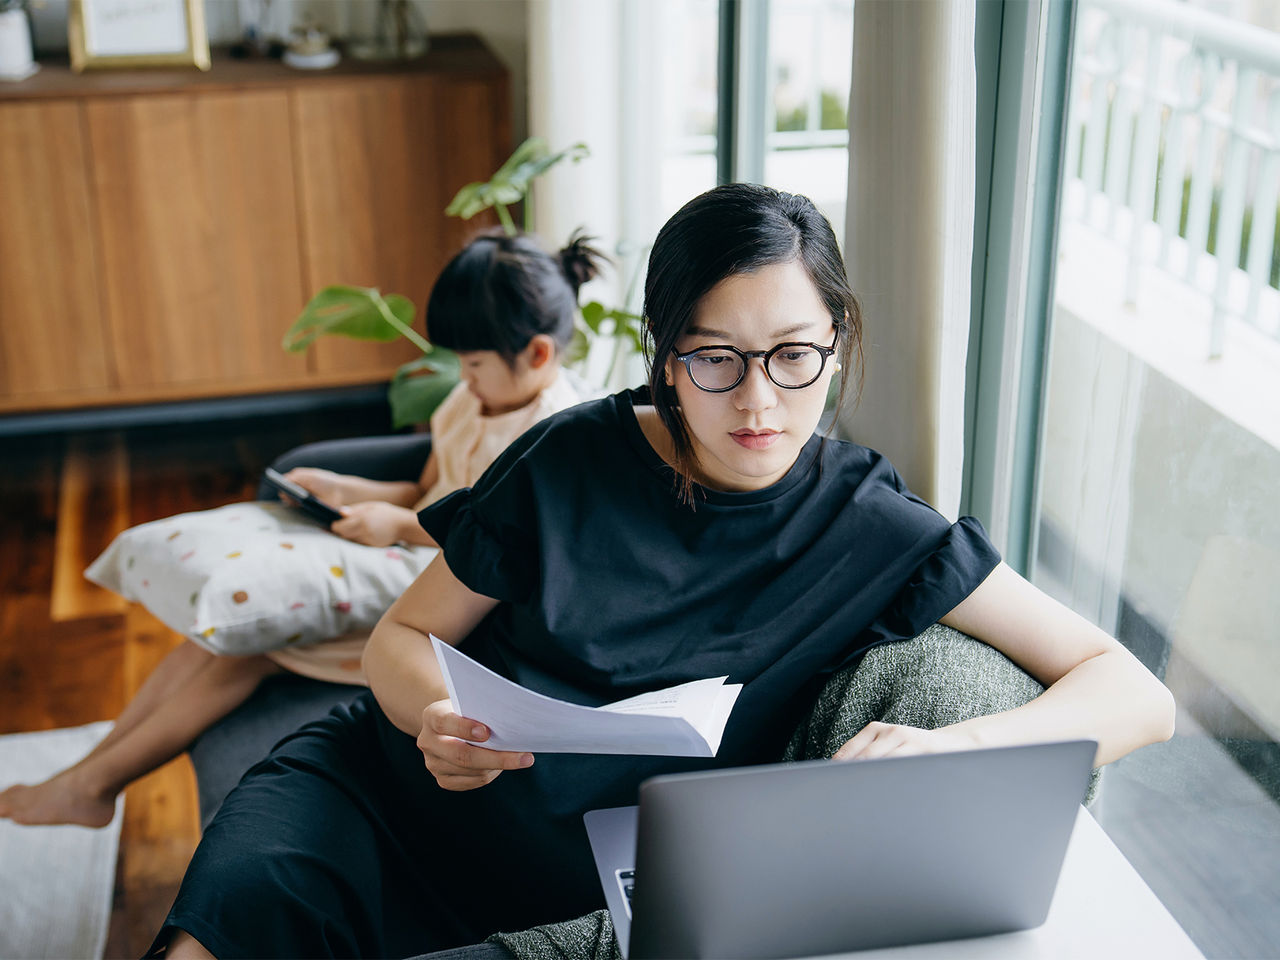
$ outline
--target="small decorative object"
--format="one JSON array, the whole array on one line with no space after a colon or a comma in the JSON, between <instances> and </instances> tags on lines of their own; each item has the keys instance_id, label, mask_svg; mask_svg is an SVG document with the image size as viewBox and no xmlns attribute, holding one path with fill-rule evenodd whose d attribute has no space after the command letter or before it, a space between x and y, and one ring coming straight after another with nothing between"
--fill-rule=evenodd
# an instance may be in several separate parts
<instances>
[{"instance_id":1,"label":"small decorative object","mask_svg":"<svg viewBox=\"0 0 1280 960\"><path fill-rule=\"evenodd\" d=\"M270 49L270 41L268 37L272 11L271 0L237 0L237 8L243 35L243 43L232 46L232 56L249 57L267 56Z\"/></svg>"},{"instance_id":2,"label":"small decorative object","mask_svg":"<svg viewBox=\"0 0 1280 960\"><path fill-rule=\"evenodd\" d=\"M25 6L25 0L0 0L0 80L21 81L37 72L40 66L33 60L30 26Z\"/></svg>"},{"instance_id":3,"label":"small decorative object","mask_svg":"<svg viewBox=\"0 0 1280 960\"><path fill-rule=\"evenodd\" d=\"M422 56L427 48L427 35L426 28L418 12L410 0L380 0L374 40L353 42L349 50L356 59L370 60L406 60Z\"/></svg>"},{"instance_id":4,"label":"small decorative object","mask_svg":"<svg viewBox=\"0 0 1280 960\"><path fill-rule=\"evenodd\" d=\"M283 63L298 69L327 69L336 65L340 59L338 51L331 46L328 35L323 31L312 25L307 25L296 33L283 55Z\"/></svg>"},{"instance_id":5,"label":"small decorative object","mask_svg":"<svg viewBox=\"0 0 1280 960\"><path fill-rule=\"evenodd\" d=\"M154 66L193 66L203 70L210 69L210 55L204 20L203 0L71 0L68 24L68 40L73 70Z\"/></svg>"}]
</instances>

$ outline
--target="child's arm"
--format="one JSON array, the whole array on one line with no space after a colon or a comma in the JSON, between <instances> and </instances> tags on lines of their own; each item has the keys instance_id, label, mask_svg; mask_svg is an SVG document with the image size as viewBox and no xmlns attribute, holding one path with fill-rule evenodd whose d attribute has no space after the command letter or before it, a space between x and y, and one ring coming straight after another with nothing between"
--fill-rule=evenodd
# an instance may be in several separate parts
<instances>
[{"instance_id":1,"label":"child's arm","mask_svg":"<svg viewBox=\"0 0 1280 960\"><path fill-rule=\"evenodd\" d=\"M305 488L321 500L335 507L371 501L381 501L403 507L412 507L422 495L423 488L411 481L377 481L353 475L340 474L320 468L300 467L289 470L285 477ZM433 453L428 462L429 466L434 457Z\"/></svg>"},{"instance_id":2,"label":"child's arm","mask_svg":"<svg viewBox=\"0 0 1280 960\"><path fill-rule=\"evenodd\" d=\"M333 523L330 528L335 533L352 541L372 546L387 546L397 543L431 546L438 545L420 525L416 514L412 509L381 501L368 501L342 507L343 518Z\"/></svg>"},{"instance_id":3,"label":"child's arm","mask_svg":"<svg viewBox=\"0 0 1280 960\"><path fill-rule=\"evenodd\" d=\"M439 465L435 449L433 448L424 466L418 482L418 487L421 492L418 496L423 496L434 487L439 478Z\"/></svg>"}]
</instances>

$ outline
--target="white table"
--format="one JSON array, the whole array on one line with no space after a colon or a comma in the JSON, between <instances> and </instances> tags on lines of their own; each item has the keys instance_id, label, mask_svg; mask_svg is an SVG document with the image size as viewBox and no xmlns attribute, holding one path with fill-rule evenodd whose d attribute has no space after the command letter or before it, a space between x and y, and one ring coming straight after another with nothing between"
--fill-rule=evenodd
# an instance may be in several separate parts
<instances>
[{"instance_id":1,"label":"white table","mask_svg":"<svg viewBox=\"0 0 1280 960\"><path fill-rule=\"evenodd\" d=\"M999 960L1003 958L1052 958L1056 959L1158 957L1167 960L1204 956L1089 813L1082 806L1067 851L1060 879L1045 924L1038 928L1010 934L839 954L858 960Z\"/></svg>"}]
</instances>

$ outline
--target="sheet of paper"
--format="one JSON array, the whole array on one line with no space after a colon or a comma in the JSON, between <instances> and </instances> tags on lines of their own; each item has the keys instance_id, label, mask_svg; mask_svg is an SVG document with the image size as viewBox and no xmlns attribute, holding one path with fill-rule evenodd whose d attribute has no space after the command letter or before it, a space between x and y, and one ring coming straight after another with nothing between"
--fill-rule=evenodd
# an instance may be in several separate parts
<instances>
[{"instance_id":1,"label":"sheet of paper","mask_svg":"<svg viewBox=\"0 0 1280 960\"><path fill-rule=\"evenodd\" d=\"M725 684L725 677L699 680L595 708L568 703L530 691L497 674L432 635L431 640L446 683L454 713L487 724L492 736L480 746L514 751L714 757L741 684Z\"/></svg>"}]
</instances>

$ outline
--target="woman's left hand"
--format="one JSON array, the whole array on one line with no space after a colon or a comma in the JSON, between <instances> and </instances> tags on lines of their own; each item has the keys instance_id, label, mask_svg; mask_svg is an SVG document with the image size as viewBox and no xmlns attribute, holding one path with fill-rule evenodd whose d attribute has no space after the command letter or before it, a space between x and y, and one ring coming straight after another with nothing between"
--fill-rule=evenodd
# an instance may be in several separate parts
<instances>
[{"instance_id":1,"label":"woman's left hand","mask_svg":"<svg viewBox=\"0 0 1280 960\"><path fill-rule=\"evenodd\" d=\"M332 524L330 529L335 533L354 542L376 547L389 546L402 540L407 518L416 524L412 510L383 501L368 501L340 508L345 516Z\"/></svg>"},{"instance_id":2,"label":"woman's left hand","mask_svg":"<svg viewBox=\"0 0 1280 960\"><path fill-rule=\"evenodd\" d=\"M891 756L902 756L976 749L980 744L969 732L956 725L929 730L905 725L873 721L839 748L832 760L873 759Z\"/></svg>"}]
</instances>

